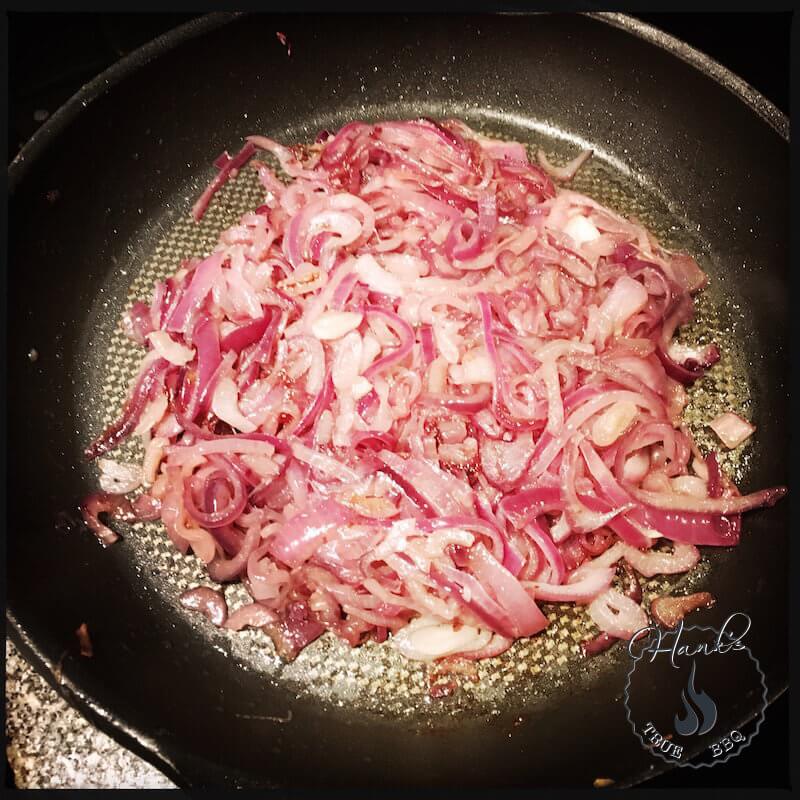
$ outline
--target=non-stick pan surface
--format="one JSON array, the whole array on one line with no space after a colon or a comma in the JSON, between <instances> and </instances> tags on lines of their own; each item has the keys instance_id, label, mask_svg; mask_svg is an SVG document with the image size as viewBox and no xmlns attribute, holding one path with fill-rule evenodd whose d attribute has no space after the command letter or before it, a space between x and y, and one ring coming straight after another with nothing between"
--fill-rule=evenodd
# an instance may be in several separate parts
<instances>
[{"instance_id":1,"label":"non-stick pan surface","mask_svg":"<svg viewBox=\"0 0 800 800\"><path fill-rule=\"evenodd\" d=\"M484 665L482 686L438 706L426 701L422 674L373 648L349 656L329 642L290 669L276 664L264 639L231 639L187 617L174 603L179 586L199 579L195 565L163 546L156 531L139 528L105 552L75 520L75 505L96 480L80 455L87 440L116 410L131 362L116 328L124 304L189 250L205 247L252 197L244 176L225 189L198 230L185 217L217 154L255 131L286 141L305 140L354 118L458 116L477 126L567 154L585 143L597 151L586 187L649 222L668 240L693 250L714 278L705 322L728 342L729 362L709 391L692 398L698 416L726 392L727 402L745 403L759 428L756 442L733 468L744 490L786 482L788 193L788 129L785 117L735 77L682 44L622 17L505 15L492 17L213 17L193 22L145 47L87 86L42 128L11 167L8 606L12 634L28 656L91 719L185 786L357 785L588 786L600 775L630 785L665 767L641 748L627 724L621 695L628 661L620 647L588 664L577 658L581 621L560 613L551 638L519 646L508 660ZM771 698L785 687L787 603L787 504L747 516L742 544L733 551L712 553L693 580L720 600L702 624L719 624L732 611L745 611L753 620L748 640L764 671ZM717 688L717 700L733 704L742 721L756 714L755 701L730 685ZM95 645L93 659L77 657L73 630L86 621ZM293 45L290 57L275 32L283 31Z\"/></svg>"}]
</instances>

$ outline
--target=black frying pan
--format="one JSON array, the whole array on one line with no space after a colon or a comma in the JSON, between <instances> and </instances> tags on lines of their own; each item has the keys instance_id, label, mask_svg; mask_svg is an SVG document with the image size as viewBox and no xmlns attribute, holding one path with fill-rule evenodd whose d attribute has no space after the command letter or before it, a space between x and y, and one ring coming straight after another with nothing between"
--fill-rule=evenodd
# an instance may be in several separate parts
<instances>
[{"instance_id":1,"label":"black frying pan","mask_svg":"<svg viewBox=\"0 0 800 800\"><path fill-rule=\"evenodd\" d=\"M723 290L736 319L736 348L748 365L759 433L744 472L743 491L786 482L788 255L788 124L786 118L742 81L702 55L651 28L619 16L508 15L476 18L209 17L191 23L145 46L91 83L49 119L10 167L10 274L8 616L12 638L53 684L91 720L185 786L386 785L590 785L596 776L612 776L620 786L633 784L665 768L639 746L626 721L621 699L627 659L613 650L590 669L575 664L573 680L530 682L530 693L454 714L391 716L364 710L357 701L332 703L296 690L275 674L240 668L225 642L187 618L134 557L135 532L105 552L74 520L75 504L95 482L80 455L108 403L99 386L109 365L107 344L126 299L132 274L176 221L184 218L216 155L257 131L291 142L358 117L456 116L522 140L578 138L671 209ZM746 517L742 544L731 553L715 552L704 586L720 600L701 622L718 625L732 610L745 610L754 621L748 641L765 672L770 699L787 685L788 501ZM754 701L721 682L716 699L735 705L741 721L755 715ZM77 657L73 630L85 620L95 643L93 659ZM283 30L293 45L291 58L275 39Z\"/></svg>"}]
</instances>

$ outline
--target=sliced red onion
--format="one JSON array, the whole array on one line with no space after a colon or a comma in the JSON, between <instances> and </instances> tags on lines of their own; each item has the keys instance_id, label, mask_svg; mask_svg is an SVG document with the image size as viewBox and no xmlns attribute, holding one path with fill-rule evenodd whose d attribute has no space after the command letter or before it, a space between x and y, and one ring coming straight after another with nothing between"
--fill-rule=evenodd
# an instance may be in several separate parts
<instances>
[{"instance_id":1,"label":"sliced red onion","mask_svg":"<svg viewBox=\"0 0 800 800\"><path fill-rule=\"evenodd\" d=\"M146 493L138 496L133 503L133 512L137 520L146 521L156 520L160 518L161 508L161 501Z\"/></svg>"},{"instance_id":2,"label":"sliced red onion","mask_svg":"<svg viewBox=\"0 0 800 800\"><path fill-rule=\"evenodd\" d=\"M332 500L320 502L315 509L301 512L288 519L279 532L269 539L269 552L278 560L290 567L297 567L312 556L317 547L323 542L326 535L341 525L351 524L355 517L353 512Z\"/></svg>"},{"instance_id":3,"label":"sliced red onion","mask_svg":"<svg viewBox=\"0 0 800 800\"><path fill-rule=\"evenodd\" d=\"M223 595L219 592L208 587L201 586L184 592L179 596L179 601L184 608L200 613L216 626L220 627L224 625L228 616L227 604Z\"/></svg>"},{"instance_id":4,"label":"sliced red onion","mask_svg":"<svg viewBox=\"0 0 800 800\"><path fill-rule=\"evenodd\" d=\"M750 423L737 414L730 412L726 412L719 415L709 423L709 427L715 432L726 448L733 449L739 446L755 432L755 427Z\"/></svg>"},{"instance_id":5,"label":"sliced red onion","mask_svg":"<svg viewBox=\"0 0 800 800\"><path fill-rule=\"evenodd\" d=\"M716 345L709 346L703 353L698 355L699 361L689 357L684 364L678 363L667 353L662 345L658 344L656 348L656 353L666 372L669 376L685 385L691 385L705 374L706 369L718 361L720 356Z\"/></svg>"},{"instance_id":6,"label":"sliced red onion","mask_svg":"<svg viewBox=\"0 0 800 800\"><path fill-rule=\"evenodd\" d=\"M134 464L118 462L110 459L101 459L97 461L100 472L99 481L102 491L113 494L127 494L140 486L143 479L142 468Z\"/></svg>"},{"instance_id":7,"label":"sliced red onion","mask_svg":"<svg viewBox=\"0 0 800 800\"><path fill-rule=\"evenodd\" d=\"M596 636L583 642L582 647L585 655L588 657L596 656L606 651L619 640L615 637L607 633L601 633Z\"/></svg>"},{"instance_id":8,"label":"sliced red onion","mask_svg":"<svg viewBox=\"0 0 800 800\"><path fill-rule=\"evenodd\" d=\"M651 602L650 609L654 619L661 625L667 628L675 628L686 615L701 608L711 608L716 602L714 596L707 592L699 592L684 596L662 596L655 599Z\"/></svg>"},{"instance_id":9,"label":"sliced red onion","mask_svg":"<svg viewBox=\"0 0 800 800\"><path fill-rule=\"evenodd\" d=\"M222 626L228 629L236 631L240 631L247 627L252 628L261 628L276 621L278 616L275 612L258 603L253 602L242 606L231 613Z\"/></svg>"},{"instance_id":10,"label":"sliced red onion","mask_svg":"<svg viewBox=\"0 0 800 800\"><path fill-rule=\"evenodd\" d=\"M564 182L568 182L572 180L579 170L593 155L593 151L589 149L583 151L571 161L563 167L557 167L551 164L542 149L538 149L536 154L539 165L543 168L548 175L557 180Z\"/></svg>"},{"instance_id":11,"label":"sliced red onion","mask_svg":"<svg viewBox=\"0 0 800 800\"><path fill-rule=\"evenodd\" d=\"M772 506L787 493L786 487L779 486L754 492L748 495L701 499L675 494L667 494L642 490L631 487L631 494L648 507L648 513L652 514L657 511L676 513L686 515L725 515L738 514L758 508Z\"/></svg>"},{"instance_id":12,"label":"sliced red onion","mask_svg":"<svg viewBox=\"0 0 800 800\"><path fill-rule=\"evenodd\" d=\"M487 519L478 519L465 514L449 516L443 516L428 520L418 522L420 529L425 530L437 530L452 527L461 529L484 536L491 544L490 551L496 559L502 563L506 549L507 542L499 528Z\"/></svg>"},{"instance_id":13,"label":"sliced red onion","mask_svg":"<svg viewBox=\"0 0 800 800\"><path fill-rule=\"evenodd\" d=\"M442 622L432 617L418 617L392 637L392 644L405 657L413 660L432 661L454 655L480 650L486 647L492 639L492 632L462 624L456 628L453 624Z\"/></svg>"},{"instance_id":14,"label":"sliced red onion","mask_svg":"<svg viewBox=\"0 0 800 800\"><path fill-rule=\"evenodd\" d=\"M125 522L135 521L136 517L129 500L123 496L101 492L92 494L85 498L79 509L86 524L97 537L103 546L111 545L119 539L119 535L100 520L100 514L106 514L112 519Z\"/></svg>"},{"instance_id":15,"label":"sliced red onion","mask_svg":"<svg viewBox=\"0 0 800 800\"><path fill-rule=\"evenodd\" d=\"M151 315L151 309L143 302L137 301L123 314L122 321L123 330L126 336L140 345L144 345L148 334L154 330Z\"/></svg>"},{"instance_id":16,"label":"sliced red onion","mask_svg":"<svg viewBox=\"0 0 800 800\"><path fill-rule=\"evenodd\" d=\"M634 601L615 589L610 588L591 601L588 607L589 615L601 631L617 638L628 640L637 632L647 627L648 621L644 610Z\"/></svg>"},{"instance_id":17,"label":"sliced red onion","mask_svg":"<svg viewBox=\"0 0 800 800\"><path fill-rule=\"evenodd\" d=\"M428 510L433 514L444 516L461 514L473 507L473 494L469 486L449 473L442 470L437 466L422 459L410 458L406 459L387 450L382 450L377 455L388 470L391 477L399 483L406 493L419 503L424 510Z\"/></svg>"},{"instance_id":18,"label":"sliced red onion","mask_svg":"<svg viewBox=\"0 0 800 800\"><path fill-rule=\"evenodd\" d=\"M204 528L218 528L230 524L240 516L247 503L247 496L244 484L240 476L229 461L223 457L217 457L214 463L216 468L207 473L199 483L193 480L185 483L183 500L187 512ZM198 505L195 501L195 496L202 498Z\"/></svg>"},{"instance_id":19,"label":"sliced red onion","mask_svg":"<svg viewBox=\"0 0 800 800\"><path fill-rule=\"evenodd\" d=\"M447 257L452 260L461 261L471 259L478 255L481 250L482 239L480 229L476 221L464 218L454 221L444 245Z\"/></svg>"},{"instance_id":20,"label":"sliced red onion","mask_svg":"<svg viewBox=\"0 0 800 800\"><path fill-rule=\"evenodd\" d=\"M184 332L193 314L199 310L221 273L224 256L223 252L215 252L198 264L192 273L191 282L166 322L166 331Z\"/></svg>"},{"instance_id":21,"label":"sliced red onion","mask_svg":"<svg viewBox=\"0 0 800 800\"><path fill-rule=\"evenodd\" d=\"M474 575L483 585L488 587L510 618L510 633L515 637L532 635L544 629L547 624L547 620L538 608L531 597L517 580L481 544L477 544L470 550L467 562Z\"/></svg>"},{"instance_id":22,"label":"sliced red onion","mask_svg":"<svg viewBox=\"0 0 800 800\"><path fill-rule=\"evenodd\" d=\"M236 553L231 559L215 558L207 566L210 577L217 582L229 581L240 576L245 569L250 556L261 541L260 528L253 524L247 532ZM215 526L219 528L223 526Z\"/></svg>"},{"instance_id":23,"label":"sliced red onion","mask_svg":"<svg viewBox=\"0 0 800 800\"><path fill-rule=\"evenodd\" d=\"M265 625L263 630L271 637L278 655L288 661L292 660L307 646L321 636L325 629L323 625L315 619L305 601L293 601L280 610L276 621Z\"/></svg>"},{"instance_id":24,"label":"sliced red onion","mask_svg":"<svg viewBox=\"0 0 800 800\"><path fill-rule=\"evenodd\" d=\"M399 363L411 353L415 343L414 331L408 323L395 313L376 306L368 306L365 310L367 319L380 318L390 326L400 339L400 345L389 353L371 364L363 373L364 377L368 380L372 380L375 376L380 374L393 365Z\"/></svg>"},{"instance_id":25,"label":"sliced red onion","mask_svg":"<svg viewBox=\"0 0 800 800\"><path fill-rule=\"evenodd\" d=\"M521 432L510 442L485 438L481 440L480 449L481 466L488 481L495 486L504 490L508 491L520 481L526 471L532 457L533 449L533 439L530 432Z\"/></svg>"},{"instance_id":26,"label":"sliced red onion","mask_svg":"<svg viewBox=\"0 0 800 800\"><path fill-rule=\"evenodd\" d=\"M431 406L438 406L454 412L470 414L476 413L487 407L491 398L491 387L487 384L483 384L473 394L457 395L433 394L429 392L424 392L419 395L418 400L421 404Z\"/></svg>"},{"instance_id":27,"label":"sliced red onion","mask_svg":"<svg viewBox=\"0 0 800 800\"><path fill-rule=\"evenodd\" d=\"M120 417L86 448L85 453L87 459L91 460L114 449L134 431L145 408L152 395L163 379L168 363L162 358L151 362L140 375L128 399Z\"/></svg>"},{"instance_id":28,"label":"sliced red onion","mask_svg":"<svg viewBox=\"0 0 800 800\"><path fill-rule=\"evenodd\" d=\"M488 659L547 624L535 601L586 603L603 632L584 647L597 651L644 623L638 575L678 574L698 563L698 544L735 545L744 511L772 504L786 492L781 486L742 497L711 454L704 460L679 418L688 399L684 387L720 358L717 345L689 347L673 341L676 330L693 319L693 299L707 278L691 255L666 251L644 227L549 179L570 180L589 153L562 168L529 163L523 144L485 138L458 121L354 122L308 146L286 147L266 137L251 137L241 154L217 158L218 175L194 207L200 217L212 195L260 147L275 155L291 182L283 184L265 163L254 163L264 190L263 202L222 233L210 257L176 263L177 274L155 285L151 302L134 304L123 321L128 336L149 347L122 417L86 451L99 456L134 431L150 440L145 465L148 492L134 502L104 494L88 499L82 510L102 541L117 537L99 518L162 519L176 548L197 554L216 581L241 580L256 601L231 615L228 628L262 627L288 660L328 629L349 644L409 639L408 656ZM139 483L135 470L101 463L103 487L128 492ZM221 613L212 596L190 601L219 621ZM742 438L722 420L722 435L738 445ZM624 594L610 587L614 569L619 570Z\"/></svg>"},{"instance_id":29,"label":"sliced red onion","mask_svg":"<svg viewBox=\"0 0 800 800\"><path fill-rule=\"evenodd\" d=\"M260 318L239 326L224 337L220 343L220 348L222 352L232 350L237 353L261 339L272 317L271 309L268 309L266 313Z\"/></svg>"},{"instance_id":30,"label":"sliced red onion","mask_svg":"<svg viewBox=\"0 0 800 800\"><path fill-rule=\"evenodd\" d=\"M256 146L248 141L234 158L230 158L226 152L215 161L214 166L220 170L192 207L192 216L197 222L201 219L214 195L240 167L246 163L256 150Z\"/></svg>"},{"instance_id":31,"label":"sliced red onion","mask_svg":"<svg viewBox=\"0 0 800 800\"><path fill-rule=\"evenodd\" d=\"M567 570L561 553L551 537L536 520L532 519L526 524L524 529L526 533L543 554L550 568L548 583L552 585L562 584L565 579Z\"/></svg>"},{"instance_id":32,"label":"sliced red onion","mask_svg":"<svg viewBox=\"0 0 800 800\"><path fill-rule=\"evenodd\" d=\"M526 584L533 592L536 599L552 602L564 602L589 603L602 592L608 589L614 577L615 569L594 569L583 578L579 580L562 584L533 582Z\"/></svg>"},{"instance_id":33,"label":"sliced red onion","mask_svg":"<svg viewBox=\"0 0 800 800\"><path fill-rule=\"evenodd\" d=\"M675 542L671 553L662 550L643 552L627 545L624 551L625 560L638 572L645 577L651 577L658 574L673 574L687 572L697 564L700 558L700 553L694 545L683 542Z\"/></svg>"}]
</instances>

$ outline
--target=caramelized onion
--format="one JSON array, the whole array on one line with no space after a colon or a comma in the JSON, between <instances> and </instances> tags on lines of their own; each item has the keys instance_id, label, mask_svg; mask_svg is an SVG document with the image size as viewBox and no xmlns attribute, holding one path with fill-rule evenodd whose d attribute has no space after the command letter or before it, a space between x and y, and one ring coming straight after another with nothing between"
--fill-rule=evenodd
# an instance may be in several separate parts
<instances>
[{"instance_id":1,"label":"caramelized onion","mask_svg":"<svg viewBox=\"0 0 800 800\"><path fill-rule=\"evenodd\" d=\"M523 144L486 138L458 121L419 120L351 123L307 146L286 146L263 136L250 136L239 154L216 159L217 175L192 208L198 220L219 188L261 148L277 158L288 184L263 161L252 162L264 191L263 201L228 228L205 256L175 265L175 275L155 285L150 303L134 302L123 321L126 334L147 349L122 415L86 449L89 459L105 454L135 432L146 444L145 469L103 460L102 487L122 493L148 487L132 505L124 495L92 494L81 507L88 525L105 545L118 537L101 519L161 519L174 546L199 557L215 581L241 581L254 600L229 616L222 594L203 586L181 595L182 604L233 630L260 627L273 641L277 654L290 660L327 630L352 645L389 639L410 659L489 658L548 625L536 601L581 603L603 633L585 647L596 651L646 625L638 577L689 571L701 557L697 545L732 546L740 539L742 513L775 503L786 491L781 486L741 496L711 453L704 462L680 418L689 386L720 358L719 346L680 344L674 334L693 317L693 298L707 278L691 255L667 250L642 225L552 181L569 182L592 153L586 150L564 167L554 167L542 153L530 164ZM729 448L754 432L750 424L729 414L710 423ZM665 597L653 604L653 614L674 620L677 606Z\"/></svg>"}]
</instances>

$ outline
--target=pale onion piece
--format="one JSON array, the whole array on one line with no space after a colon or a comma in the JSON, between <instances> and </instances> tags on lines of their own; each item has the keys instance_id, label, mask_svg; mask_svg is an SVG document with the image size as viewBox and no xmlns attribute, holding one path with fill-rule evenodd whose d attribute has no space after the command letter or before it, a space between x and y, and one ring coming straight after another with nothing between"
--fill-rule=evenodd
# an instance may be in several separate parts
<instances>
[{"instance_id":1,"label":"pale onion piece","mask_svg":"<svg viewBox=\"0 0 800 800\"><path fill-rule=\"evenodd\" d=\"M326 365L324 346L318 340L310 336L301 336L294 339L285 339L290 352L292 344L299 345L305 353L305 358L302 354L298 357L295 369L299 370L296 375L286 370L290 377L294 380L307 371L306 384L306 391L312 395L316 395L323 387L325 377Z\"/></svg>"},{"instance_id":2,"label":"pale onion piece","mask_svg":"<svg viewBox=\"0 0 800 800\"><path fill-rule=\"evenodd\" d=\"M672 487L668 477L662 471L652 470L645 478L642 482L641 488L645 490L659 493L664 492L668 494L672 492Z\"/></svg>"},{"instance_id":3,"label":"pale onion piece","mask_svg":"<svg viewBox=\"0 0 800 800\"><path fill-rule=\"evenodd\" d=\"M708 467L704 461L696 456L694 456L691 463L692 469L695 474L707 482L709 477Z\"/></svg>"},{"instance_id":4,"label":"pale onion piece","mask_svg":"<svg viewBox=\"0 0 800 800\"><path fill-rule=\"evenodd\" d=\"M161 421L168 407L168 399L165 393L162 391L148 403L143 412L139 422L134 430L134 434L140 435L149 434L150 430Z\"/></svg>"},{"instance_id":5,"label":"pale onion piece","mask_svg":"<svg viewBox=\"0 0 800 800\"><path fill-rule=\"evenodd\" d=\"M461 624L457 631L452 624L440 621L432 617L418 617L392 636L392 644L402 655L409 659L421 661L432 661L452 655L481 649L487 645L492 637L492 631Z\"/></svg>"},{"instance_id":6,"label":"pale onion piece","mask_svg":"<svg viewBox=\"0 0 800 800\"><path fill-rule=\"evenodd\" d=\"M372 317L369 322L369 329L375 336L382 347L392 347L397 345L398 341L397 337L394 331L382 317Z\"/></svg>"},{"instance_id":7,"label":"pale onion piece","mask_svg":"<svg viewBox=\"0 0 800 800\"><path fill-rule=\"evenodd\" d=\"M320 415L316 425L314 442L316 446L322 446L330 443L333 430L334 418L330 410L326 409Z\"/></svg>"},{"instance_id":8,"label":"pale onion piece","mask_svg":"<svg viewBox=\"0 0 800 800\"><path fill-rule=\"evenodd\" d=\"M362 337L355 331L351 331L340 340L332 364L331 371L333 383L338 393L349 393L356 379L359 375L362 355Z\"/></svg>"},{"instance_id":9,"label":"pale onion piece","mask_svg":"<svg viewBox=\"0 0 800 800\"><path fill-rule=\"evenodd\" d=\"M404 291L403 284L396 276L386 270L370 255L362 255L356 261L354 271L358 276L360 281L374 291L384 294L397 297L402 295Z\"/></svg>"},{"instance_id":10,"label":"pale onion piece","mask_svg":"<svg viewBox=\"0 0 800 800\"><path fill-rule=\"evenodd\" d=\"M165 415L155 428L154 433L158 436L172 439L183 431L183 427L178 421L174 413L170 413ZM150 433L146 432L141 435L142 441L146 446L150 439Z\"/></svg>"},{"instance_id":11,"label":"pale onion piece","mask_svg":"<svg viewBox=\"0 0 800 800\"><path fill-rule=\"evenodd\" d=\"M359 372L362 372L370 366L380 353L382 348L378 341L372 333L368 332L363 337L361 359Z\"/></svg>"},{"instance_id":12,"label":"pale onion piece","mask_svg":"<svg viewBox=\"0 0 800 800\"><path fill-rule=\"evenodd\" d=\"M228 335L239 327L238 323L226 320L222 320L219 325L219 335L220 339L224 339Z\"/></svg>"},{"instance_id":13,"label":"pale onion piece","mask_svg":"<svg viewBox=\"0 0 800 800\"><path fill-rule=\"evenodd\" d=\"M438 454L440 461L450 464L465 467L472 463L477 455L478 450L476 438L470 437L466 437L463 442L452 444L443 443L438 446Z\"/></svg>"},{"instance_id":14,"label":"pale onion piece","mask_svg":"<svg viewBox=\"0 0 800 800\"><path fill-rule=\"evenodd\" d=\"M674 491L678 493L695 497L704 498L708 496L707 489L707 482L700 477L687 475L683 475L671 478L671 484Z\"/></svg>"},{"instance_id":15,"label":"pale onion piece","mask_svg":"<svg viewBox=\"0 0 800 800\"><path fill-rule=\"evenodd\" d=\"M650 468L650 458L649 453L644 447L627 458L623 467L622 476L625 482L630 483L638 483L644 479Z\"/></svg>"},{"instance_id":16,"label":"pale onion piece","mask_svg":"<svg viewBox=\"0 0 800 800\"><path fill-rule=\"evenodd\" d=\"M403 296L398 306L398 314L413 326L419 325L421 321L420 316L420 306L425 297L421 292L406 292Z\"/></svg>"},{"instance_id":17,"label":"pale onion piece","mask_svg":"<svg viewBox=\"0 0 800 800\"><path fill-rule=\"evenodd\" d=\"M492 383L494 379L494 368L492 362L487 353L485 347L477 347L466 352L463 356L460 364L451 365L449 369L450 380L456 385L469 384Z\"/></svg>"},{"instance_id":18,"label":"pale onion piece","mask_svg":"<svg viewBox=\"0 0 800 800\"><path fill-rule=\"evenodd\" d=\"M422 543L422 551L428 560L434 560L443 556L448 548L454 545L469 548L475 543L475 535L460 528L454 528L443 528L414 541Z\"/></svg>"},{"instance_id":19,"label":"pale onion piece","mask_svg":"<svg viewBox=\"0 0 800 800\"><path fill-rule=\"evenodd\" d=\"M542 294L549 305L553 307L559 307L561 300L558 283L558 270L551 268L547 268L542 270L539 276L538 283L539 289Z\"/></svg>"},{"instance_id":20,"label":"pale onion piece","mask_svg":"<svg viewBox=\"0 0 800 800\"><path fill-rule=\"evenodd\" d=\"M553 339L534 350L533 355L539 361L554 360L575 353L582 353L591 355L595 353L594 347L590 344L578 342L566 339Z\"/></svg>"},{"instance_id":21,"label":"pale onion piece","mask_svg":"<svg viewBox=\"0 0 800 800\"><path fill-rule=\"evenodd\" d=\"M672 543L672 552L650 550L646 551L639 550L629 545L619 542L610 549L620 546L625 559L637 572L646 577L652 577L658 574L675 574L686 572L696 565L700 558L699 550L692 544L676 542Z\"/></svg>"},{"instance_id":22,"label":"pale onion piece","mask_svg":"<svg viewBox=\"0 0 800 800\"><path fill-rule=\"evenodd\" d=\"M179 366L183 366L194 358L195 352L194 348L187 347L173 340L169 333L165 331L157 330L148 334L147 337L156 352L162 357L171 363Z\"/></svg>"},{"instance_id":23,"label":"pale onion piece","mask_svg":"<svg viewBox=\"0 0 800 800\"><path fill-rule=\"evenodd\" d=\"M225 377L219 380L213 395L211 407L214 414L220 419L241 432L248 433L255 431L257 427L242 414L238 406L238 390L233 378Z\"/></svg>"},{"instance_id":24,"label":"pale onion piece","mask_svg":"<svg viewBox=\"0 0 800 800\"><path fill-rule=\"evenodd\" d=\"M292 296L298 296L312 292L326 285L328 278L327 273L311 264L307 262L303 262L290 276L282 280L277 283L277 288Z\"/></svg>"},{"instance_id":25,"label":"pale onion piece","mask_svg":"<svg viewBox=\"0 0 800 800\"><path fill-rule=\"evenodd\" d=\"M338 340L348 333L357 329L363 320L363 314L359 312L328 310L318 316L311 326L312 332L317 339L324 341Z\"/></svg>"},{"instance_id":26,"label":"pale onion piece","mask_svg":"<svg viewBox=\"0 0 800 800\"><path fill-rule=\"evenodd\" d=\"M377 519L388 519L398 514L399 510L391 501L384 497L379 497L368 495L362 495L354 493L347 493L338 496L338 499L342 504L351 508L365 516Z\"/></svg>"},{"instance_id":27,"label":"pale onion piece","mask_svg":"<svg viewBox=\"0 0 800 800\"><path fill-rule=\"evenodd\" d=\"M638 407L631 401L623 400L614 403L596 419L592 427L591 436L592 441L598 446L605 447L612 445L628 429L638 416Z\"/></svg>"},{"instance_id":28,"label":"pale onion piece","mask_svg":"<svg viewBox=\"0 0 800 800\"><path fill-rule=\"evenodd\" d=\"M335 418L332 436L332 442L335 447L349 447L351 442L350 433L355 422L356 416L355 402L351 394L345 390L341 390L339 394L339 407L338 412ZM386 431L391 426L391 418L386 428Z\"/></svg>"},{"instance_id":29,"label":"pale onion piece","mask_svg":"<svg viewBox=\"0 0 800 800\"><path fill-rule=\"evenodd\" d=\"M99 483L103 491L113 494L126 494L141 486L143 477L142 469L139 465L123 462L118 462L111 459L99 458L97 462L100 472Z\"/></svg>"},{"instance_id":30,"label":"pale onion piece","mask_svg":"<svg viewBox=\"0 0 800 800\"><path fill-rule=\"evenodd\" d=\"M312 449L296 440L291 442L290 447L295 458L308 464L315 470L343 482L356 483L359 479L359 474L349 467L330 455Z\"/></svg>"},{"instance_id":31,"label":"pale onion piece","mask_svg":"<svg viewBox=\"0 0 800 800\"><path fill-rule=\"evenodd\" d=\"M164 456L164 448L168 446L169 441L166 437L155 436L148 444L146 448L142 467L143 477L143 484L150 487L155 481L158 475L160 464Z\"/></svg>"},{"instance_id":32,"label":"pale onion piece","mask_svg":"<svg viewBox=\"0 0 800 800\"><path fill-rule=\"evenodd\" d=\"M626 321L644 308L648 301L649 295L642 283L624 274L615 282L599 308L598 312L602 320L601 324L604 329L617 335L621 332Z\"/></svg>"},{"instance_id":33,"label":"pale onion piece","mask_svg":"<svg viewBox=\"0 0 800 800\"><path fill-rule=\"evenodd\" d=\"M240 458L242 462L262 478L267 479L272 479L280 473L280 468L271 457L264 455L242 454Z\"/></svg>"},{"instance_id":34,"label":"pale onion piece","mask_svg":"<svg viewBox=\"0 0 800 800\"><path fill-rule=\"evenodd\" d=\"M593 152L590 148L582 151L573 159L566 164L560 167L552 164L548 159L544 151L540 147L536 153L536 157L539 164L546 173L556 180L567 182L571 181L586 161L592 157Z\"/></svg>"},{"instance_id":35,"label":"pale onion piece","mask_svg":"<svg viewBox=\"0 0 800 800\"><path fill-rule=\"evenodd\" d=\"M677 341L672 341L667 348L667 353L672 360L682 365L689 361L694 361L709 366L713 365L706 362L709 357L708 351L710 348L696 345L694 346L687 345Z\"/></svg>"},{"instance_id":36,"label":"pale onion piece","mask_svg":"<svg viewBox=\"0 0 800 800\"><path fill-rule=\"evenodd\" d=\"M592 223L588 218L582 215L575 215L564 226L563 231L571 237L575 245L579 247L586 242L590 242L600 237L600 232Z\"/></svg>"},{"instance_id":37,"label":"pale onion piece","mask_svg":"<svg viewBox=\"0 0 800 800\"><path fill-rule=\"evenodd\" d=\"M394 421L392 413L392 409L389 403L389 395L390 387L379 375L374 382L374 387L379 399L379 404L377 412L373 416L370 426L371 429L382 433L389 431Z\"/></svg>"},{"instance_id":38,"label":"pale onion piece","mask_svg":"<svg viewBox=\"0 0 800 800\"><path fill-rule=\"evenodd\" d=\"M467 438L468 432L467 426L465 420L459 416L454 416L449 418L445 416L437 420L438 438L442 443L449 444L457 444L462 442Z\"/></svg>"},{"instance_id":39,"label":"pale onion piece","mask_svg":"<svg viewBox=\"0 0 800 800\"><path fill-rule=\"evenodd\" d=\"M647 616L641 606L628 597L612 587L599 595L588 605L587 610L590 617L600 630L620 639L630 639L634 633L648 626Z\"/></svg>"},{"instance_id":40,"label":"pale onion piece","mask_svg":"<svg viewBox=\"0 0 800 800\"><path fill-rule=\"evenodd\" d=\"M566 309L553 309L550 314L550 319L553 327L563 329L571 328L578 320L577 316L572 312Z\"/></svg>"},{"instance_id":41,"label":"pale onion piece","mask_svg":"<svg viewBox=\"0 0 800 800\"><path fill-rule=\"evenodd\" d=\"M398 552L405 552L407 549L409 536L417 535L415 521L410 518L403 518L403 519L392 522L387 533L374 549L373 556L375 560L385 559ZM427 569L427 564L422 566Z\"/></svg>"},{"instance_id":42,"label":"pale onion piece","mask_svg":"<svg viewBox=\"0 0 800 800\"><path fill-rule=\"evenodd\" d=\"M381 256L381 261L386 270L393 275L398 277L402 281L406 281L411 282L421 277L426 271L428 267L427 263L422 259L408 254L392 253L386 253Z\"/></svg>"},{"instance_id":43,"label":"pale onion piece","mask_svg":"<svg viewBox=\"0 0 800 800\"><path fill-rule=\"evenodd\" d=\"M460 346L463 339L459 334L460 323L440 317L434 319L433 328L434 339L439 352L449 363L454 364L458 363L460 356Z\"/></svg>"},{"instance_id":44,"label":"pale onion piece","mask_svg":"<svg viewBox=\"0 0 800 800\"><path fill-rule=\"evenodd\" d=\"M372 390L372 385L369 380L362 376L358 376L354 381L352 385L352 395L355 400L359 400L366 395Z\"/></svg>"},{"instance_id":45,"label":"pale onion piece","mask_svg":"<svg viewBox=\"0 0 800 800\"><path fill-rule=\"evenodd\" d=\"M688 401L688 394L682 384L675 380L668 378L666 386L667 413L670 420L675 425L679 424L680 418Z\"/></svg>"},{"instance_id":46,"label":"pale onion piece","mask_svg":"<svg viewBox=\"0 0 800 800\"><path fill-rule=\"evenodd\" d=\"M749 422L733 412L724 412L711 421L709 425L727 449L734 449L740 445L745 441L755 432L756 428Z\"/></svg>"},{"instance_id":47,"label":"pale onion piece","mask_svg":"<svg viewBox=\"0 0 800 800\"><path fill-rule=\"evenodd\" d=\"M347 208L352 199L358 199L345 194L340 194L332 197L329 201L335 208L331 210L324 210L313 216L308 227L308 234L309 239L323 232L329 232L333 234L338 242L344 245L350 244L358 238L362 231L363 226L361 222L350 214L335 210L336 207Z\"/></svg>"},{"instance_id":48,"label":"pale onion piece","mask_svg":"<svg viewBox=\"0 0 800 800\"><path fill-rule=\"evenodd\" d=\"M447 383L448 367L448 361L442 356L438 356L429 364L427 378L429 391L435 394L440 394L444 392Z\"/></svg>"},{"instance_id":49,"label":"pale onion piece","mask_svg":"<svg viewBox=\"0 0 800 800\"><path fill-rule=\"evenodd\" d=\"M565 513L562 513L550 529L550 533L553 540L556 544L558 544L564 541L572 535L572 530L570 526Z\"/></svg>"}]
</instances>

